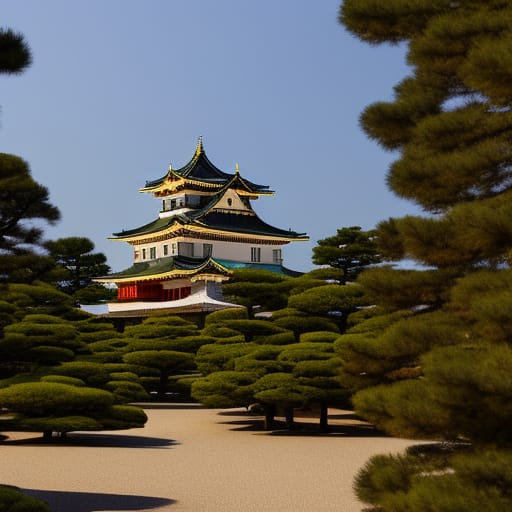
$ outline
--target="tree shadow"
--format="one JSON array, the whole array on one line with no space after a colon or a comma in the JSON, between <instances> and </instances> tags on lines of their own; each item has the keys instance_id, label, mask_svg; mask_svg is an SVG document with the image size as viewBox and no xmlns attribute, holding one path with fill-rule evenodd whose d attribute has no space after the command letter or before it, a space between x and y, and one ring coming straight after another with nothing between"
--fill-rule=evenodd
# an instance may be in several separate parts
<instances>
[{"instance_id":1,"label":"tree shadow","mask_svg":"<svg viewBox=\"0 0 512 512\"><path fill-rule=\"evenodd\" d=\"M297 425L292 430L285 427L281 429L269 431L269 435L278 436L304 436L311 437L315 436L324 437L348 437L353 438L380 437L389 437L387 434L370 425L329 425L326 431L321 431L318 425L306 423L295 424Z\"/></svg>"},{"instance_id":2,"label":"tree shadow","mask_svg":"<svg viewBox=\"0 0 512 512\"><path fill-rule=\"evenodd\" d=\"M258 417L262 415L260 414L252 413L251 411L243 409L236 409L232 410L224 410L217 413L217 415L222 416L239 416Z\"/></svg>"},{"instance_id":3,"label":"tree shadow","mask_svg":"<svg viewBox=\"0 0 512 512\"><path fill-rule=\"evenodd\" d=\"M229 429L232 431L250 431L257 432L264 431L264 423L263 419L259 418L249 418L245 419L229 421L225 421L217 422L220 424L233 426L234 427Z\"/></svg>"},{"instance_id":4,"label":"tree shadow","mask_svg":"<svg viewBox=\"0 0 512 512\"><path fill-rule=\"evenodd\" d=\"M116 511L142 510L155 509L176 503L176 500L171 499L146 496L137 496L112 494L74 492L41 490L37 489L22 489L26 494L42 500L48 504L53 512L75 512Z\"/></svg>"},{"instance_id":5,"label":"tree shadow","mask_svg":"<svg viewBox=\"0 0 512 512\"><path fill-rule=\"evenodd\" d=\"M132 404L145 409L164 409L185 410L189 410L208 409L208 407L203 405L203 404L191 402L175 402L155 401L153 402L138 402Z\"/></svg>"},{"instance_id":6,"label":"tree shadow","mask_svg":"<svg viewBox=\"0 0 512 512\"><path fill-rule=\"evenodd\" d=\"M265 430L263 417L249 413L241 412L227 411L219 413L220 416L238 416L237 420L223 421L218 423L232 426L231 431L247 431L262 435L283 436L303 436L312 437L316 436L329 437L388 437L387 434L368 423L361 422L361 419L352 413L329 415L329 421L340 420L353 423L342 424L330 423L326 431L321 430L317 421L304 421L305 418L297 418L293 428L289 428L283 419L276 416L272 429Z\"/></svg>"},{"instance_id":7,"label":"tree shadow","mask_svg":"<svg viewBox=\"0 0 512 512\"><path fill-rule=\"evenodd\" d=\"M351 420L364 421L363 419L352 412L344 412L346 413L333 414L329 414L329 419L334 420Z\"/></svg>"},{"instance_id":8,"label":"tree shadow","mask_svg":"<svg viewBox=\"0 0 512 512\"><path fill-rule=\"evenodd\" d=\"M82 433L70 433L63 437L44 438L41 436L39 437L0 441L2 445L40 445L63 446L78 446L91 447L114 448L153 448L157 449L170 448L179 444L176 440L142 436L110 434Z\"/></svg>"}]
</instances>

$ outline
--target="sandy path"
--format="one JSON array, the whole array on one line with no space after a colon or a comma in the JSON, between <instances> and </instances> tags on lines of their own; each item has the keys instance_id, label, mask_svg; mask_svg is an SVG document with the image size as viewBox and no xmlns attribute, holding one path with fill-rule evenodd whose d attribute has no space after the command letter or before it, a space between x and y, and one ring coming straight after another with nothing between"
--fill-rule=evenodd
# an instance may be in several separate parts
<instances>
[{"instance_id":1,"label":"sandy path","mask_svg":"<svg viewBox=\"0 0 512 512\"><path fill-rule=\"evenodd\" d=\"M372 454L399 451L411 443L406 440L369 436L348 429L329 436L270 435L252 430L243 430L247 417L234 415L233 410L221 415L219 410L157 408L147 410L149 420L145 428L122 432L83 434L75 445L43 445L35 443L18 444L15 440L34 436L19 433L11 434L8 441L0 444L0 482L21 487L50 503L53 512L79 512L149 510L161 512L264 512L268 511L291 512L359 512L362 507L353 496L352 485L354 474ZM346 424L348 420L334 418L334 424Z\"/></svg>"}]
</instances>

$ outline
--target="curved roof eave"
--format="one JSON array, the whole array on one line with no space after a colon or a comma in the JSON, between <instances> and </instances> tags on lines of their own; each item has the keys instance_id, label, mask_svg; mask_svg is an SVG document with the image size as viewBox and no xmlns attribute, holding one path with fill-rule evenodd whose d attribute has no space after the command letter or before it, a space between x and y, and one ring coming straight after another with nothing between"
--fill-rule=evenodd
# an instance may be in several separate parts
<instances>
[{"instance_id":1,"label":"curved roof eave","mask_svg":"<svg viewBox=\"0 0 512 512\"><path fill-rule=\"evenodd\" d=\"M128 283L136 281L147 281L161 279L188 277L192 277L207 272L227 276L232 273L231 269L211 257L205 259L195 260L193 258L179 257L168 257L152 262L146 262L136 263L127 269L110 275L94 278L94 281L105 283Z\"/></svg>"},{"instance_id":2,"label":"curved roof eave","mask_svg":"<svg viewBox=\"0 0 512 512\"><path fill-rule=\"evenodd\" d=\"M119 240L127 238L131 238L159 232L160 231L170 228L173 224L178 223L184 225L190 221L186 215L182 214L169 217L159 218L149 223L139 227L128 230L123 230L120 232L111 234L114 235L108 239L112 240Z\"/></svg>"},{"instance_id":3,"label":"curved roof eave","mask_svg":"<svg viewBox=\"0 0 512 512\"><path fill-rule=\"evenodd\" d=\"M162 185L165 180L171 175L178 179L192 179L199 182L225 184L234 178L239 176L238 171L234 174L224 172L214 165L207 156L202 144L202 140L199 139L195 154L184 166L178 169L173 169L170 167L168 172L160 178L146 181L145 186L139 191L149 192ZM242 179L254 192L267 193L273 193L267 185L261 185L253 183L248 180Z\"/></svg>"}]
</instances>

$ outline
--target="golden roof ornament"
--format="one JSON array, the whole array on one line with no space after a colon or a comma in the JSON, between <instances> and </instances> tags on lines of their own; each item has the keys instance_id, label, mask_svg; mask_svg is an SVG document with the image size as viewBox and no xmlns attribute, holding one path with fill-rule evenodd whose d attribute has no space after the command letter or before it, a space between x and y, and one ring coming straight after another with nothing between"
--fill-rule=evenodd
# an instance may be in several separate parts
<instances>
[{"instance_id":1,"label":"golden roof ornament","mask_svg":"<svg viewBox=\"0 0 512 512\"><path fill-rule=\"evenodd\" d=\"M202 137L203 136L199 136L198 141L196 148L195 156L197 157L198 156L203 152Z\"/></svg>"}]
</instances>

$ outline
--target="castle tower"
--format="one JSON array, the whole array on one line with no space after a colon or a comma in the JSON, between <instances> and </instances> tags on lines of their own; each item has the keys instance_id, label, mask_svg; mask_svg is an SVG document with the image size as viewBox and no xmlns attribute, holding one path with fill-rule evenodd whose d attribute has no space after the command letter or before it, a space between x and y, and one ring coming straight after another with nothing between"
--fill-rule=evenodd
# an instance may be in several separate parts
<instances>
[{"instance_id":1,"label":"castle tower","mask_svg":"<svg viewBox=\"0 0 512 512\"><path fill-rule=\"evenodd\" d=\"M282 247L290 242L309 240L305 234L273 227L260 219L253 209L251 202L262 196L271 196L275 193L267 186L255 184L242 177L237 166L233 174L223 172L211 163L205 152L200 137L193 157L185 166L176 170L171 167L161 178L147 182L140 192L150 193L160 201L161 209L156 220L137 228L114 233L110 240L126 242L133 246L134 262L129 269L95 280L104 283L115 283L118 288L117 302L109 304L109 313L147 312L164 309L177 312L193 312L208 311L233 306L222 301L220 286L235 268L259 268L290 275L298 274L283 267Z\"/></svg>"}]
</instances>

